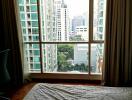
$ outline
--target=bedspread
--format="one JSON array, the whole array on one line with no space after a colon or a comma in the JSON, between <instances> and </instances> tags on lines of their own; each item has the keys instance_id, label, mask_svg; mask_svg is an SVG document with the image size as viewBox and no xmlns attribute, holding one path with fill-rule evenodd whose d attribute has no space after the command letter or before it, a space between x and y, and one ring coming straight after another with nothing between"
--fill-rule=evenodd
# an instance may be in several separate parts
<instances>
[{"instance_id":1,"label":"bedspread","mask_svg":"<svg viewBox=\"0 0 132 100\"><path fill-rule=\"evenodd\" d=\"M96 86L92 86L76 85L70 85L56 84L40 83L39 83L35 85L24 98L24 100L132 100L132 87L112 87Z\"/></svg>"}]
</instances>

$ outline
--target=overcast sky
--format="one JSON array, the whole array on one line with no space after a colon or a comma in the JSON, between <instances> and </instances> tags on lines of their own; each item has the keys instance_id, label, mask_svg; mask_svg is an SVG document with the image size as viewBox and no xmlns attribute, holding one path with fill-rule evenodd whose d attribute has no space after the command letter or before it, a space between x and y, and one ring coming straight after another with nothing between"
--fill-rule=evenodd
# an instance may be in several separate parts
<instances>
[{"instance_id":1,"label":"overcast sky","mask_svg":"<svg viewBox=\"0 0 132 100\"><path fill-rule=\"evenodd\" d=\"M88 1L90 0L65 0L63 1L67 4L69 11L69 17L72 18L74 16L80 15L83 14L83 13L88 11Z\"/></svg>"}]
</instances>

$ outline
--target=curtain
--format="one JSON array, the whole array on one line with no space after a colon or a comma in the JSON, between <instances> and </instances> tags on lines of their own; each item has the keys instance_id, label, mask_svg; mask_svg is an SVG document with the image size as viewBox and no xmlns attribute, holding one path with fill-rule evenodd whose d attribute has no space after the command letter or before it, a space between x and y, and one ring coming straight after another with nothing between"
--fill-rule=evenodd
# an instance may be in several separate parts
<instances>
[{"instance_id":1,"label":"curtain","mask_svg":"<svg viewBox=\"0 0 132 100\"><path fill-rule=\"evenodd\" d=\"M104 66L103 79L104 85L111 86L131 86L132 84L132 9L132 0L107 0L106 20L106 28L105 47L105 57Z\"/></svg>"},{"instance_id":2,"label":"curtain","mask_svg":"<svg viewBox=\"0 0 132 100\"><path fill-rule=\"evenodd\" d=\"M19 18L18 11L17 0L0 0L0 14L1 12L0 21L0 48L1 48L0 50L9 49L10 49L9 55L8 58L8 69L11 79L10 84L13 86L21 86L23 83L23 50L22 46L23 48L22 36L21 31Z\"/></svg>"}]
</instances>

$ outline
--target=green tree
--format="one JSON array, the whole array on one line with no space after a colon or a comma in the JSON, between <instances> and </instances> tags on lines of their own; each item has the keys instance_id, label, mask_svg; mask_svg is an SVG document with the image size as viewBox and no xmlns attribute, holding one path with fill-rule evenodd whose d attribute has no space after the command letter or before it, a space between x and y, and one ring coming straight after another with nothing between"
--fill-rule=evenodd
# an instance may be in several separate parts
<instances>
[{"instance_id":1,"label":"green tree","mask_svg":"<svg viewBox=\"0 0 132 100\"><path fill-rule=\"evenodd\" d=\"M59 52L58 55L58 70L62 70L60 69L64 68L66 60L66 57L63 53Z\"/></svg>"},{"instance_id":2,"label":"green tree","mask_svg":"<svg viewBox=\"0 0 132 100\"><path fill-rule=\"evenodd\" d=\"M58 55L60 52L64 52L62 53L66 56L66 60L71 59L73 59L74 55L74 49L73 45L69 45L65 44L67 45L58 45L57 50L58 48Z\"/></svg>"},{"instance_id":3,"label":"green tree","mask_svg":"<svg viewBox=\"0 0 132 100\"><path fill-rule=\"evenodd\" d=\"M82 39L81 35L75 35L74 37L70 37L70 41L84 41L84 39Z\"/></svg>"},{"instance_id":4,"label":"green tree","mask_svg":"<svg viewBox=\"0 0 132 100\"><path fill-rule=\"evenodd\" d=\"M66 60L70 59L73 59L74 54L74 50L73 45L66 45L68 44L64 45L60 44L61 45L58 45L57 49L58 53L57 51L58 65L58 71L69 71L70 69L71 64L67 62L69 61Z\"/></svg>"}]
</instances>

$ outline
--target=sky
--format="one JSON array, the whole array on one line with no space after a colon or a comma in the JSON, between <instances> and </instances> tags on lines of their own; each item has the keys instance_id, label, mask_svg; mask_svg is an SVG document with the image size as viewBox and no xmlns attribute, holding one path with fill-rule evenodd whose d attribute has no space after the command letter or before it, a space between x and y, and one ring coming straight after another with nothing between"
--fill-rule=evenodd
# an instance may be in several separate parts
<instances>
[{"instance_id":1,"label":"sky","mask_svg":"<svg viewBox=\"0 0 132 100\"><path fill-rule=\"evenodd\" d=\"M63 1L67 4L69 11L69 17L71 18L75 16L77 16L83 14L85 12L87 12L89 7L88 6L88 1L90 0L65 0Z\"/></svg>"}]
</instances>

